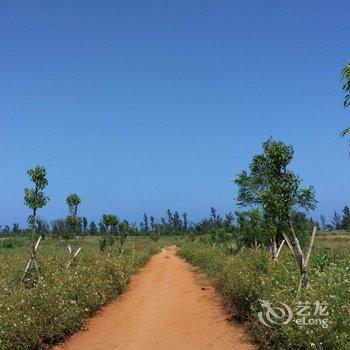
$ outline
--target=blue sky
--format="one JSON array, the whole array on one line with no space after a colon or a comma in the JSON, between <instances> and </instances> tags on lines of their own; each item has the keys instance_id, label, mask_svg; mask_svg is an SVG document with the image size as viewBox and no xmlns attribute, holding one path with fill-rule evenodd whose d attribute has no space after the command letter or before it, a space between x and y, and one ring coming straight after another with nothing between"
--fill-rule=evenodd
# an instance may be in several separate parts
<instances>
[{"instance_id":1,"label":"blue sky","mask_svg":"<svg viewBox=\"0 0 350 350\"><path fill-rule=\"evenodd\" d=\"M333 210L350 203L350 161L347 154L347 142L338 137L339 131L349 124L350 111L343 110L340 71L350 58L349 46L350 34L348 23L350 5L347 1L164 1L2 1L0 13L0 110L1 132L0 139L1 185L0 223L25 222L29 211L23 204L23 188L29 185L25 170L38 164L47 166L49 183L47 193L52 199L39 215L48 220L68 215L64 199L68 193L76 192L82 197L81 214L91 219L98 219L103 213L110 212L133 221L139 221L144 211L159 218L167 208L188 212L190 219L195 220L208 214L210 205L223 212L235 209L235 189L232 180L239 171L247 167L252 155L260 151L260 144L270 136L291 143L296 151L292 167L304 179L304 183L315 187L319 204L315 217L322 212L330 216Z\"/></svg>"}]
</instances>

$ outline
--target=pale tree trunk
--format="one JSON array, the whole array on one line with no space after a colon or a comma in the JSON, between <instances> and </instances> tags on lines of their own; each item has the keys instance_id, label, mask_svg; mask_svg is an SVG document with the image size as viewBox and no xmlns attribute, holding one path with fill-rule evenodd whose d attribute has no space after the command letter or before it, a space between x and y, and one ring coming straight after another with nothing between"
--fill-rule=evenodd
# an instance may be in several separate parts
<instances>
[{"instance_id":1,"label":"pale tree trunk","mask_svg":"<svg viewBox=\"0 0 350 350\"><path fill-rule=\"evenodd\" d=\"M306 268L304 254L301 248L300 243L297 237L294 237L291 242L293 249L295 259L299 268L300 276L300 283L299 290L301 286L305 288L310 286L308 274L307 276L306 272Z\"/></svg>"},{"instance_id":2,"label":"pale tree trunk","mask_svg":"<svg viewBox=\"0 0 350 350\"><path fill-rule=\"evenodd\" d=\"M274 261L278 260L277 259L277 250L276 237L275 233L273 233L270 238L270 245L271 259Z\"/></svg>"},{"instance_id":3,"label":"pale tree trunk","mask_svg":"<svg viewBox=\"0 0 350 350\"><path fill-rule=\"evenodd\" d=\"M288 237L284 235L286 241L288 245L292 251L297 264L299 269L300 275L299 288L298 286L297 296L298 296L302 288L306 288L311 287L310 285L309 278L306 272L306 268L308 264L311 254L317 229L317 227L315 226L312 233L309 248L307 253L306 260L298 239L296 236L293 225L289 217L289 224L293 237L292 241L290 243Z\"/></svg>"}]
</instances>

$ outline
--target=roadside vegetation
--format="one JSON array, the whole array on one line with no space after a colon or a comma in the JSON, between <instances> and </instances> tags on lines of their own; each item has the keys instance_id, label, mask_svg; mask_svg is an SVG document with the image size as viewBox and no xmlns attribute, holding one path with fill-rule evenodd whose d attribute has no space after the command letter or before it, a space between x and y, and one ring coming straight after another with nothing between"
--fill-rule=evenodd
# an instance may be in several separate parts
<instances>
[{"instance_id":1,"label":"roadside vegetation","mask_svg":"<svg viewBox=\"0 0 350 350\"><path fill-rule=\"evenodd\" d=\"M77 239L82 249L73 271L71 266L67 269L68 256L67 243L71 244L75 241L63 241L48 239L43 240L38 250L37 261L40 271L40 284L36 287L31 287L21 282L24 267L27 261L27 247L21 243L21 247L17 247L9 253L7 248L0 249L1 264L0 277L0 349L36 349L43 348L48 344L56 342L68 336L82 327L87 318L116 297L123 291L132 275L154 254L160 250L161 244L141 239L129 239L121 256L118 249L111 250L110 254L100 254L97 238L87 238Z\"/></svg>"},{"instance_id":2,"label":"roadside vegetation","mask_svg":"<svg viewBox=\"0 0 350 350\"><path fill-rule=\"evenodd\" d=\"M235 322L244 322L252 340L259 344L259 348L288 349L350 349L350 321L349 317L350 303L349 295L350 289L350 257L331 256L326 250L316 249L311 259L308 271L309 277L312 282L312 288L305 289L300 297L296 300L296 293L299 281L298 270L287 247L281 254L277 262L271 260L268 251L261 249L257 251L251 249L245 250L232 254L229 249L199 242L192 242L187 240L181 244L180 255L210 277L217 289L221 294ZM298 325L292 321L287 324L275 324L270 327L265 326L258 318L258 312L262 310L259 300L266 300L277 306L281 303L285 303L294 310L298 308L298 302L308 302L313 312L316 303L326 301L328 305L327 328L320 325Z\"/></svg>"}]
</instances>

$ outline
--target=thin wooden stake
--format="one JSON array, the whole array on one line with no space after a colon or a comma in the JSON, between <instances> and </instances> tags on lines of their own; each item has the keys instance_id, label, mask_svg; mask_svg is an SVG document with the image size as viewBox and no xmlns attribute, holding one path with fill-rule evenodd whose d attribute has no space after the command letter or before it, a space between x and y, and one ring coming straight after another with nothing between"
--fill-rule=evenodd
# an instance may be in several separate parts
<instances>
[{"instance_id":1,"label":"thin wooden stake","mask_svg":"<svg viewBox=\"0 0 350 350\"><path fill-rule=\"evenodd\" d=\"M313 231L311 237L310 245L308 251L305 261L304 267L307 267L311 254L314 243L315 237L317 231L317 227L315 226L314 225Z\"/></svg>"},{"instance_id":2,"label":"thin wooden stake","mask_svg":"<svg viewBox=\"0 0 350 350\"><path fill-rule=\"evenodd\" d=\"M22 278L22 282L23 282L31 265L33 264L36 271L39 277L39 271L38 266L36 260L36 252L40 243L42 237L41 235L35 244L31 243L31 255L29 259L23 274Z\"/></svg>"},{"instance_id":3,"label":"thin wooden stake","mask_svg":"<svg viewBox=\"0 0 350 350\"><path fill-rule=\"evenodd\" d=\"M283 236L288 246L293 254L294 257L294 251L291 243L288 237L284 232L283 235Z\"/></svg>"},{"instance_id":4,"label":"thin wooden stake","mask_svg":"<svg viewBox=\"0 0 350 350\"><path fill-rule=\"evenodd\" d=\"M74 258L76 258L77 257L81 250L81 248L80 246L76 252L75 251Z\"/></svg>"},{"instance_id":5,"label":"thin wooden stake","mask_svg":"<svg viewBox=\"0 0 350 350\"><path fill-rule=\"evenodd\" d=\"M280 245L276 254L276 259L277 259L280 253L285 242L285 239L283 239Z\"/></svg>"},{"instance_id":6,"label":"thin wooden stake","mask_svg":"<svg viewBox=\"0 0 350 350\"><path fill-rule=\"evenodd\" d=\"M35 245L35 251L37 251L37 249L41 240L42 236L40 236Z\"/></svg>"},{"instance_id":7,"label":"thin wooden stake","mask_svg":"<svg viewBox=\"0 0 350 350\"><path fill-rule=\"evenodd\" d=\"M69 244L68 248L71 254L71 258L69 262L67 263L66 268L67 268L74 262L75 262L76 259L81 250L81 248L80 246L74 254L73 253L73 249Z\"/></svg>"}]
</instances>

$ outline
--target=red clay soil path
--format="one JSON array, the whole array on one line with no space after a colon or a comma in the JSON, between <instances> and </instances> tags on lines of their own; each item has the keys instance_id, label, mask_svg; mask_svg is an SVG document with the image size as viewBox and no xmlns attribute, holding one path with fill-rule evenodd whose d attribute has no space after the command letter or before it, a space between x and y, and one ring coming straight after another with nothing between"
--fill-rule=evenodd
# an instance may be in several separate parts
<instances>
[{"instance_id":1,"label":"red clay soil path","mask_svg":"<svg viewBox=\"0 0 350 350\"><path fill-rule=\"evenodd\" d=\"M225 350L229 349L246 350L255 349L247 342L242 329L229 323L226 319L219 302L215 300L215 293L212 288L203 290L198 281L198 275L191 271L192 267L176 255L176 247L169 247L153 257L150 261L131 282L130 287L118 300L110 304L89 322L86 330L76 333L65 343L55 347L56 350L90 350L94 349L147 350L159 349L170 350L187 350L212 349Z\"/></svg>"}]
</instances>

